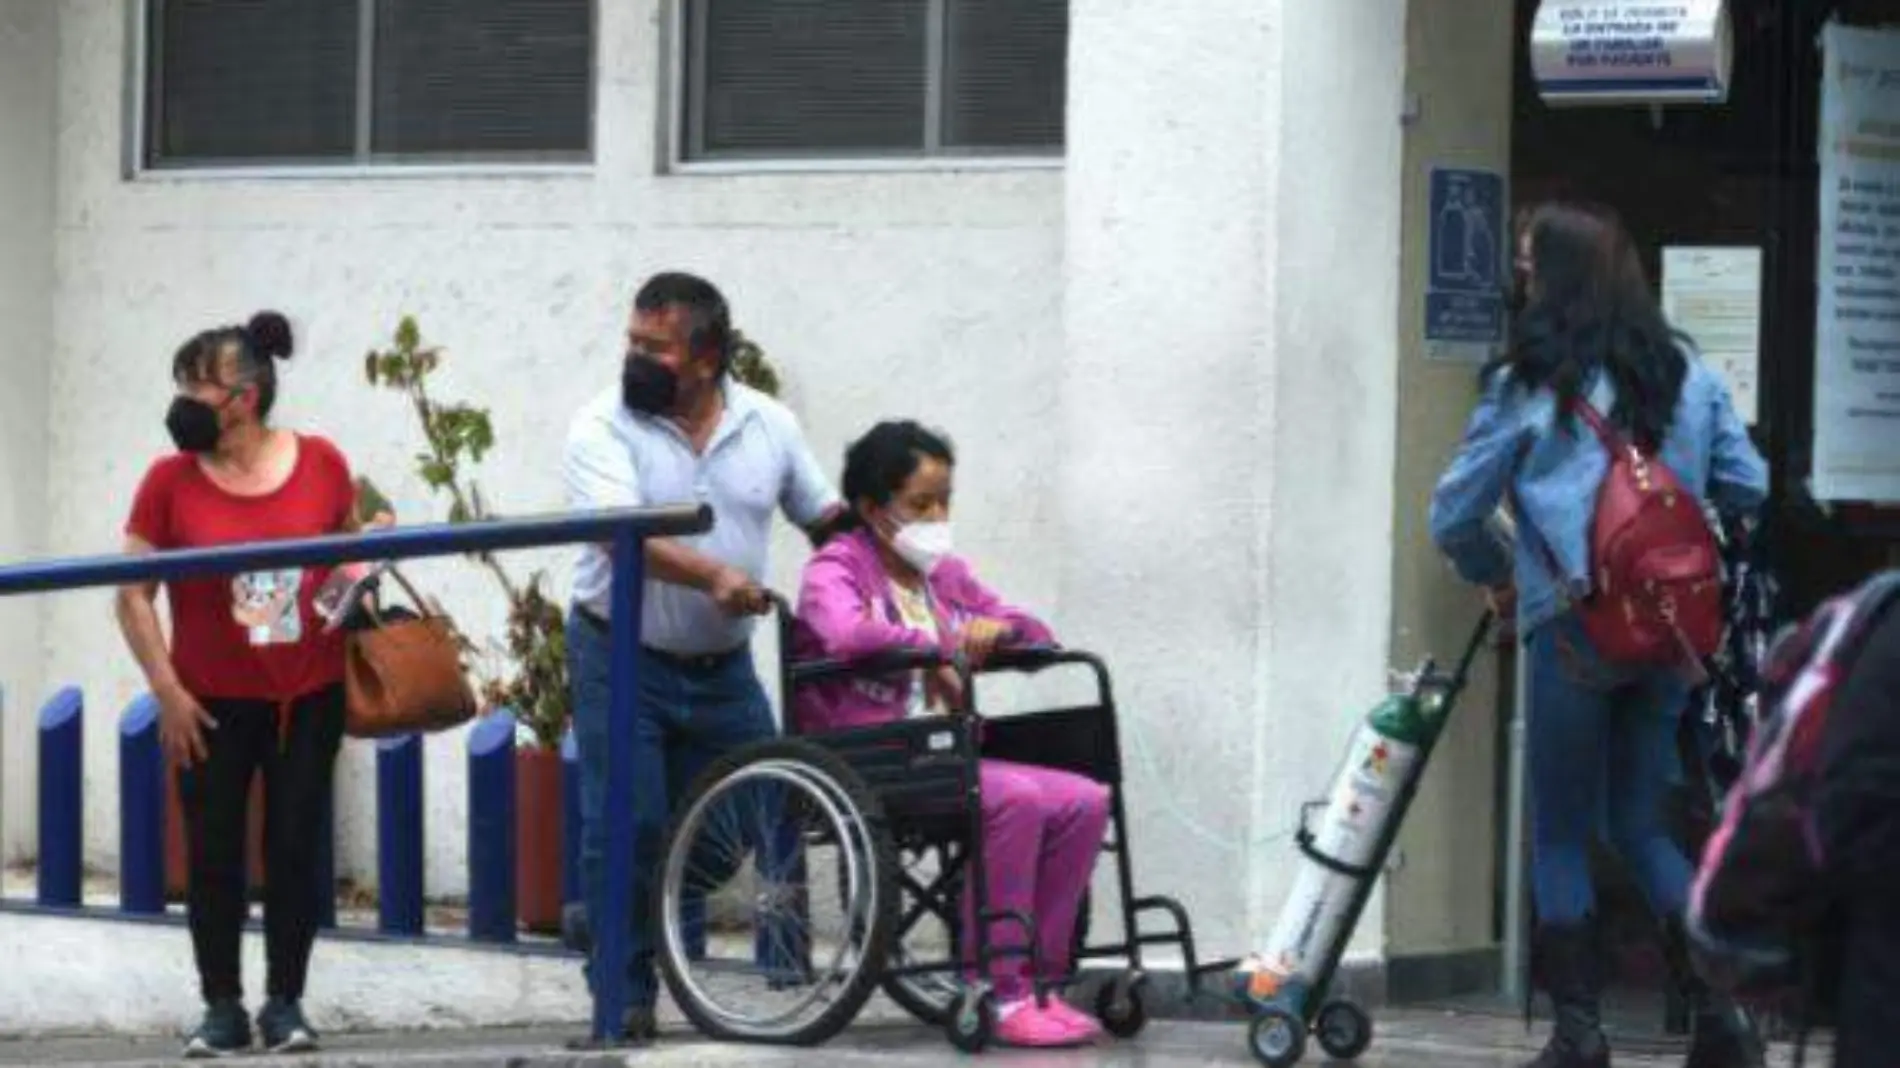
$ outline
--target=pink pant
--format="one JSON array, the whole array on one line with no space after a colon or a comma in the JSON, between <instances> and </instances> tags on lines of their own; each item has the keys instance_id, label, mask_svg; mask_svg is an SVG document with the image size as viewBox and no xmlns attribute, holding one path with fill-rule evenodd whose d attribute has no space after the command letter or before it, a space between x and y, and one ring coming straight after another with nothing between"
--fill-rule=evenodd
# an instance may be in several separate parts
<instances>
[{"instance_id":1,"label":"pink pant","mask_svg":"<svg viewBox=\"0 0 1900 1068\"><path fill-rule=\"evenodd\" d=\"M1012 910L1034 919L1044 979L1059 978L1067 974L1078 907L1103 844L1109 813L1110 792L1106 786L1072 772L984 758L979 765L989 909L996 911ZM991 974L999 999L1008 1000L1030 993L1028 956L1018 955L993 960ZM1012 921L994 921L988 934L992 947L1022 947L1024 929ZM973 930L974 880L968 880L964 897L964 929ZM964 939L965 961L974 963L974 939Z\"/></svg>"}]
</instances>

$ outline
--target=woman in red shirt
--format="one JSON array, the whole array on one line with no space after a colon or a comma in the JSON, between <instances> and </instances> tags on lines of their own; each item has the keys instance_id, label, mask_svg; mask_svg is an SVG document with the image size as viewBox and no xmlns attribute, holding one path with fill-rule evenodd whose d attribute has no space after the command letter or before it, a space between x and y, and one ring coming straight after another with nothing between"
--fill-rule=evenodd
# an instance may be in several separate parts
<instances>
[{"instance_id":1,"label":"woman in red shirt","mask_svg":"<svg viewBox=\"0 0 1900 1068\"><path fill-rule=\"evenodd\" d=\"M325 631L311 600L330 570L285 568L234 576L176 580L165 584L173 634L168 647L155 606L157 582L123 587L116 602L119 624L161 707L160 740L177 770L190 864L187 911L206 1014L187 1042L187 1056L213 1056L250 1048L253 1030L242 1001L239 938L248 912L244 837L251 780L262 772L265 796L267 1001L255 1020L266 1049L312 1049L317 1038L299 1009L321 901L316 863L334 763L343 732L343 634ZM291 356L293 339L282 315L263 311L249 325L203 331L180 348L172 361L176 395L165 422L179 451L152 464L138 489L126 527L127 553L331 534L352 529L355 498L348 462L330 441L268 425L277 385L274 360Z\"/></svg>"}]
</instances>

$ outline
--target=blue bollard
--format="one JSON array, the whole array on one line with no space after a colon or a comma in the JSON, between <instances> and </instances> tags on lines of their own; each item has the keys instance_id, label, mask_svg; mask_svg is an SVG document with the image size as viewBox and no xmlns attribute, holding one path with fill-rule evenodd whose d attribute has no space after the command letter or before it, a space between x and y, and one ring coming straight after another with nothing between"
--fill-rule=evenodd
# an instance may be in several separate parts
<instances>
[{"instance_id":1,"label":"blue bollard","mask_svg":"<svg viewBox=\"0 0 1900 1068\"><path fill-rule=\"evenodd\" d=\"M165 911L165 817L167 765L160 746L158 727L160 707L153 695L145 694L134 700L121 717L119 728L120 873L121 912L136 914L160 914Z\"/></svg>"},{"instance_id":2,"label":"blue bollard","mask_svg":"<svg viewBox=\"0 0 1900 1068\"><path fill-rule=\"evenodd\" d=\"M584 901L579 864L581 832L580 773L578 747L571 723L564 733L561 743L563 811L562 884L562 897L564 905L572 905Z\"/></svg>"},{"instance_id":3,"label":"blue bollard","mask_svg":"<svg viewBox=\"0 0 1900 1068\"><path fill-rule=\"evenodd\" d=\"M515 890L515 834L514 717L505 710L497 710L478 721L468 735L468 857L469 871L468 920L470 940L505 943L515 941L516 913Z\"/></svg>"},{"instance_id":4,"label":"blue bollard","mask_svg":"<svg viewBox=\"0 0 1900 1068\"><path fill-rule=\"evenodd\" d=\"M39 833L40 845L38 899L40 906L77 908L83 904L83 694L78 687L61 689L43 707L38 720L39 768Z\"/></svg>"},{"instance_id":5,"label":"blue bollard","mask_svg":"<svg viewBox=\"0 0 1900 1068\"><path fill-rule=\"evenodd\" d=\"M417 734L379 740L376 744L379 929L390 934L419 935L424 933L423 737Z\"/></svg>"}]
</instances>

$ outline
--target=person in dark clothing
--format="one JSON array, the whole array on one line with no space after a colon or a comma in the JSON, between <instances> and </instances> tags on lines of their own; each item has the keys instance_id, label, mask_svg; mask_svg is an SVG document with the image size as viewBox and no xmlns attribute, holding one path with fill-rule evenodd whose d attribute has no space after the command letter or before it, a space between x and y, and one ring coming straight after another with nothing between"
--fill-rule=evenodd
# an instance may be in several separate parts
<instances>
[{"instance_id":1,"label":"person in dark clothing","mask_svg":"<svg viewBox=\"0 0 1900 1068\"><path fill-rule=\"evenodd\" d=\"M1822 743L1820 780L1816 797L1816 820L1823 856L1828 858L1831 886L1841 938L1839 967L1829 984L1836 1025L1835 1068L1888 1068L1896 1062L1893 1021L1900 1001L1900 909L1893 897L1900 884L1900 612L1890 607L1871 631L1836 695Z\"/></svg>"}]
</instances>

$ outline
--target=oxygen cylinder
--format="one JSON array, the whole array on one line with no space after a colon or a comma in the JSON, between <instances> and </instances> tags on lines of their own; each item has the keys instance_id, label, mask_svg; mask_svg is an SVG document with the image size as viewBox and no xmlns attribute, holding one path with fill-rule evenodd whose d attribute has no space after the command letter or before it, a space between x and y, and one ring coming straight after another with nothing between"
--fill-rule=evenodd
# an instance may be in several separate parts
<instances>
[{"instance_id":1,"label":"oxygen cylinder","mask_svg":"<svg viewBox=\"0 0 1900 1068\"><path fill-rule=\"evenodd\" d=\"M1376 855L1385 827L1403 790L1421 771L1421 746L1438 726L1436 708L1424 709L1415 693L1399 693L1388 697L1372 710L1356 732L1331 789L1323 818L1311 830L1311 849L1348 867L1365 868L1381 864L1384 858ZM1302 999L1330 962L1361 883L1360 878L1327 868L1302 852L1291 895L1283 906L1265 952L1247 960L1238 970L1242 995L1260 1003L1287 997Z\"/></svg>"}]
</instances>

